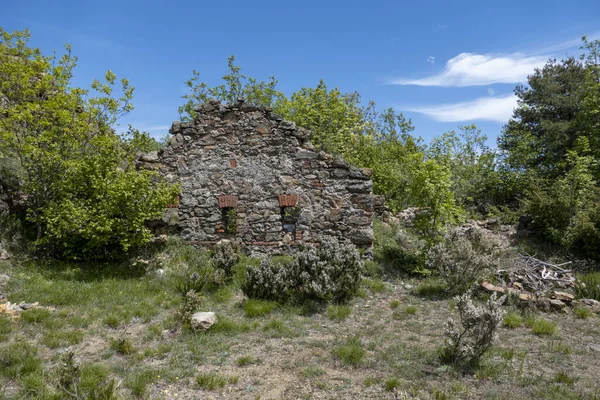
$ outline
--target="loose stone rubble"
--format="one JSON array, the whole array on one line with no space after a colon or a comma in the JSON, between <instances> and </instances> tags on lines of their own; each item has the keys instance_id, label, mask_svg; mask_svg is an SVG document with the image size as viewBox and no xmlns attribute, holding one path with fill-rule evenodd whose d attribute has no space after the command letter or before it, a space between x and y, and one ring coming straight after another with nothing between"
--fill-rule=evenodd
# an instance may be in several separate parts
<instances>
[{"instance_id":1,"label":"loose stone rubble","mask_svg":"<svg viewBox=\"0 0 600 400\"><path fill-rule=\"evenodd\" d=\"M217 101L210 101L197 107L197 117L191 122L174 122L169 132L173 135L167 149L159 153L146 154L139 157L138 167L157 170L171 182L179 184L181 189L179 201L166 211L162 223L177 229L183 239L201 244L212 244L224 238L236 238L246 248L259 253L291 253L299 243L317 243L322 236L332 236L350 241L370 254L373 242L373 203L371 170L353 167L341 158L316 150L309 140L310 132L272 113L270 109L251 106L240 100L236 104L224 105Z\"/></svg>"}]
</instances>

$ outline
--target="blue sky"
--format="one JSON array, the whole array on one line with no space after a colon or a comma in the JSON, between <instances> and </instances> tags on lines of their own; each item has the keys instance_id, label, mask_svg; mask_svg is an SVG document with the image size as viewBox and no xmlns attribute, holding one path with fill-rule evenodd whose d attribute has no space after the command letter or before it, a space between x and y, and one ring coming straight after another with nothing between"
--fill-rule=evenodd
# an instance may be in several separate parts
<instances>
[{"instance_id":1,"label":"blue sky","mask_svg":"<svg viewBox=\"0 0 600 400\"><path fill-rule=\"evenodd\" d=\"M494 144L515 103L511 90L538 66L542 66L547 59L577 55L581 36L600 37L600 0L560 1L555 0L485 1L371 1L367 2L310 0L295 2L271 1L112 1L29 1L7 1L0 16L0 26L9 31L29 28L32 35L31 44L45 51L61 50L64 43L71 43L79 60L74 84L87 87L93 78L101 78L109 68L119 76L128 78L135 87L134 111L119 122L123 127L130 123L157 136L165 135L172 121L179 119L177 109L185 92L184 83L196 68L208 84L215 85L226 72L227 56L234 54L244 73L262 79L275 75L281 90L288 94L304 86L314 87L322 77L330 87L338 86L342 91L359 91L364 100L375 100L380 108L394 107L412 119L416 127L415 133L427 140L460 125L476 123Z\"/></svg>"}]
</instances>

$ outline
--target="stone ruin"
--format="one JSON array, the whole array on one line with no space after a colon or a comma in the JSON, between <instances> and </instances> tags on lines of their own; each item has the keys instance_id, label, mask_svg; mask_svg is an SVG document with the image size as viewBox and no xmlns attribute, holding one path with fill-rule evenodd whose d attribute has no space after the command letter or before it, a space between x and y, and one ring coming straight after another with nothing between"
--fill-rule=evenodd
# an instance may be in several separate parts
<instances>
[{"instance_id":1,"label":"stone ruin","mask_svg":"<svg viewBox=\"0 0 600 400\"><path fill-rule=\"evenodd\" d=\"M143 154L139 160L139 167L157 169L168 181L180 184L180 195L177 203L170 206L163 218L164 224L176 228L183 240L202 245L211 245L223 239L236 239L251 253L266 254L290 254L300 244L317 244L322 236L332 236L342 240L347 239L363 250L367 258L372 253L373 237L373 206L371 170L352 167L343 159L315 149L309 140L311 132L279 117L268 108L260 108L247 104L240 99L236 104L224 105L217 101L210 101L196 107L197 116L191 122L174 122L170 130L172 137L167 148L158 154Z\"/></svg>"}]
</instances>

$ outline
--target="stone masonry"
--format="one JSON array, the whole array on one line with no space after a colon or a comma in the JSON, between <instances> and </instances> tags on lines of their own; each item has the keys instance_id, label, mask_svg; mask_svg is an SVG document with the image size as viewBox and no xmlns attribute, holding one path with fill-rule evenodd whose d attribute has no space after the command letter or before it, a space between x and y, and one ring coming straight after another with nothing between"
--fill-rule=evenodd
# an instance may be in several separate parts
<instances>
[{"instance_id":1,"label":"stone masonry","mask_svg":"<svg viewBox=\"0 0 600 400\"><path fill-rule=\"evenodd\" d=\"M159 154L146 154L140 157L140 166L159 170L169 181L180 184L179 201L165 212L164 222L177 227L183 239L200 244L211 244L225 238L240 240L244 246L252 252L277 254L290 253L299 243L317 243L323 235L347 239L370 254L373 242L373 203L371 171L350 166L345 160L315 149L309 141L310 132L272 113L270 109L264 109L249 105L240 100L236 104L224 105L217 101L211 101L197 107L198 116L192 122L174 122L170 130L172 136L169 146Z\"/></svg>"}]
</instances>

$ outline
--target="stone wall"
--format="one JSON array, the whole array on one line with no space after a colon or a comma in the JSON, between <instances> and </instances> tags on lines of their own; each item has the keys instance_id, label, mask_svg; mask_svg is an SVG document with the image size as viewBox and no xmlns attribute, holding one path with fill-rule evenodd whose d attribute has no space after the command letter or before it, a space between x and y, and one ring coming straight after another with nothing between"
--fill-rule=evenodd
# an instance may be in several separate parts
<instances>
[{"instance_id":1,"label":"stone wall","mask_svg":"<svg viewBox=\"0 0 600 400\"><path fill-rule=\"evenodd\" d=\"M164 221L177 225L183 239L203 244L213 243L224 238L238 238L249 249L267 253L288 253L299 243L317 243L323 234L348 239L358 246L370 250L373 242L373 203L371 171L352 167L342 159L315 149L309 141L310 132L274 114L269 110L248 105L241 101L232 105L223 105L216 100L198 106L196 120L189 122L174 122L170 131L172 135L168 148L158 155L144 155L139 162L147 168L158 169L169 181L180 183L179 202L166 211ZM236 233L227 233L227 216L223 206L235 209ZM291 215L296 219L295 228L290 233L283 230L284 216ZM296 208L281 208L295 204Z\"/></svg>"}]
</instances>

